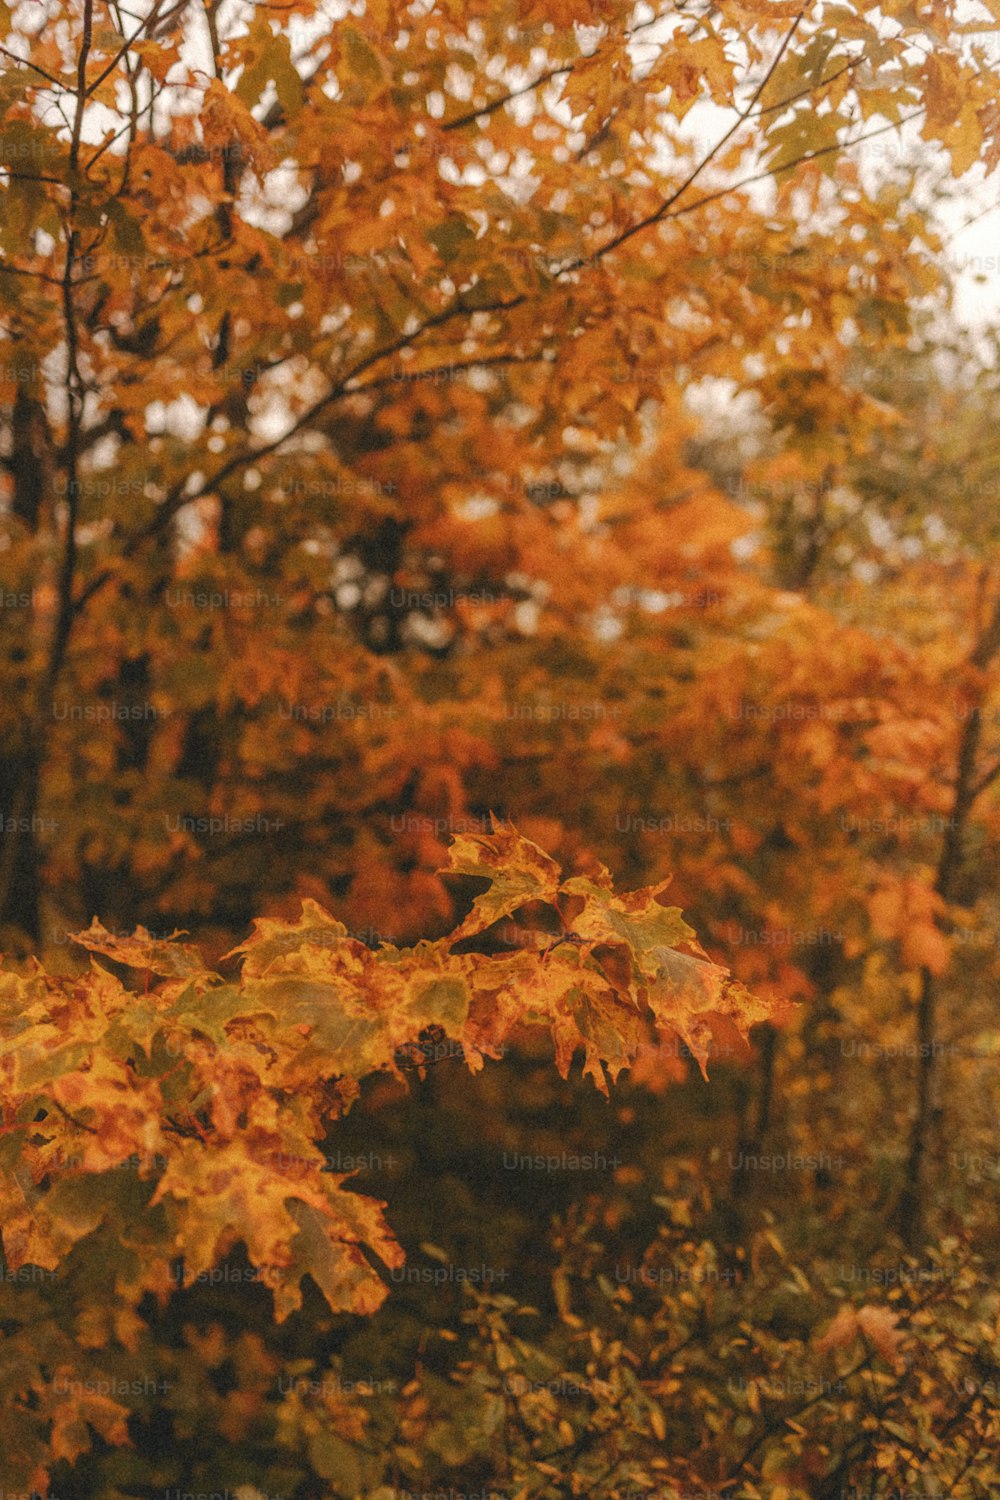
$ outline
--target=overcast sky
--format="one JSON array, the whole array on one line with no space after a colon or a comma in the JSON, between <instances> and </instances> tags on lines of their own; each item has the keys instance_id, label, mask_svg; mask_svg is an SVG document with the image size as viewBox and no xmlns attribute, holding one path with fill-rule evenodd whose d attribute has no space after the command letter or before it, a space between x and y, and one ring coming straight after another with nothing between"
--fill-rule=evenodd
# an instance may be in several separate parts
<instances>
[{"instance_id":1,"label":"overcast sky","mask_svg":"<svg viewBox=\"0 0 1000 1500\"><path fill-rule=\"evenodd\" d=\"M961 268L956 312L960 321L971 328L1000 324L1000 179L995 173L988 182L969 192L962 202L951 206L959 224L977 217L964 230L956 228L949 250L955 264Z\"/></svg>"}]
</instances>

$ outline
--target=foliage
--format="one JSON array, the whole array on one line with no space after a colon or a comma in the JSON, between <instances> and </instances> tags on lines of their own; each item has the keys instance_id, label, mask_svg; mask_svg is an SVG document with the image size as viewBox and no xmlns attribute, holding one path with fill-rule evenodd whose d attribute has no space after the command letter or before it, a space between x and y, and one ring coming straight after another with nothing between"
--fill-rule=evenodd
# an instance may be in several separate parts
<instances>
[{"instance_id":1,"label":"foliage","mask_svg":"<svg viewBox=\"0 0 1000 1500\"><path fill-rule=\"evenodd\" d=\"M674 1034L706 1056L713 1021L728 1020L743 1033L770 1013L714 963L684 951L695 935L656 888L617 897L607 876L560 882L558 867L536 846L502 825L493 835L457 840L451 868L490 882L450 938L408 949L365 947L313 902L294 925L262 919L242 947L238 981L207 971L191 945L153 940L143 929L122 941L96 923L76 940L119 965L146 972L147 987L137 996L100 964L76 980L49 976L37 964L4 982L4 1251L11 1274L29 1267L66 1275L85 1300L76 1312L91 1348L116 1337L135 1355L145 1328L138 1308L146 1296L165 1306L173 1290L204 1280L238 1244L273 1295L277 1324L302 1307L301 1281L310 1275L334 1312L372 1313L387 1295L374 1264L397 1269L404 1259L376 1201L343 1188L350 1173L329 1173L320 1143L372 1073L422 1064L426 1047L450 1044L475 1073L522 1026L547 1026L563 1078L577 1050L601 1090L640 1053ZM88 1421L110 1442L127 1442L128 1407L107 1398L92 1402L86 1379L62 1359L49 1379L28 1341L10 1340L22 1381L7 1419L51 1420L50 1460L74 1459L88 1446ZM551 907L566 927L549 945L492 957L454 949L523 909ZM16 1475L19 1486L40 1487L50 1481L44 1446L26 1450ZM62 1403L51 1396L59 1382L87 1393Z\"/></svg>"},{"instance_id":2,"label":"foliage","mask_svg":"<svg viewBox=\"0 0 1000 1500\"><path fill-rule=\"evenodd\" d=\"M0 18L0 876L3 1259L0 1489L85 1500L227 1490L240 1500L397 1500L432 1486L520 1497L986 1495L996 1491L996 1029L1000 592L994 544L996 368L942 328L951 292L924 184L1000 161L993 5L736 2L664 7L610 0L257 5L28 0ZM882 171L907 129L918 155Z\"/></svg>"},{"instance_id":3,"label":"foliage","mask_svg":"<svg viewBox=\"0 0 1000 1500\"><path fill-rule=\"evenodd\" d=\"M399 913L391 938L447 931L451 908L426 839L393 839L393 814L483 818L490 804L467 807L466 781L504 763L495 724L534 683L511 684L504 660L521 645L588 630L634 590L713 598L716 571L744 519L684 466L681 392L709 375L737 381L797 435L800 478L844 464L885 412L848 377L852 350L903 346L909 300L934 288L933 234L896 183L867 184L864 154L923 106L922 137L945 144L957 168L995 158L998 121L979 42L942 2L918 11L755 5L655 17L622 4L371 10L327 25L312 5L256 9L250 21L156 9L143 19L82 0L46 9L46 24L13 17L5 57L2 377L8 415L4 657L3 914L24 952L101 914L113 926L245 928L267 897L342 897L349 926L379 930L381 892ZM478 652L486 645L513 697L457 728L421 672L391 670L399 651ZM739 112L711 141L683 134L695 103ZM623 461L656 423L656 463L623 486ZM774 189L765 209L751 190L761 171ZM663 520L687 536L690 554L675 547ZM620 737L597 741L605 765Z\"/></svg>"}]
</instances>

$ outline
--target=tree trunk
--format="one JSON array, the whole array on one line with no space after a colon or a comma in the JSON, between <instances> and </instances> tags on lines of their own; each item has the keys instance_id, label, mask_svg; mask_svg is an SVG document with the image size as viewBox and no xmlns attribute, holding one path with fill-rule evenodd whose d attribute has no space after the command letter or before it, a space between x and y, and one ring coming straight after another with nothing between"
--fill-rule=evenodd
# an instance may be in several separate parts
<instances>
[{"instance_id":1,"label":"tree trunk","mask_svg":"<svg viewBox=\"0 0 1000 1500\"><path fill-rule=\"evenodd\" d=\"M0 769L3 829L0 845L0 929L13 928L24 934L36 946L40 937L40 852L38 836L38 811L41 759L31 738L27 736L23 748Z\"/></svg>"}]
</instances>

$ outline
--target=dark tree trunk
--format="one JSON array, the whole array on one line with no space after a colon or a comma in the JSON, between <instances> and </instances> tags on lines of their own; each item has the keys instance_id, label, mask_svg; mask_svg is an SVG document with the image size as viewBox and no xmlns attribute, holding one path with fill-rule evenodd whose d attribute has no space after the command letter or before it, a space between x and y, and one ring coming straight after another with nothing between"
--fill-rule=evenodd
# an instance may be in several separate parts
<instances>
[{"instance_id":1,"label":"dark tree trunk","mask_svg":"<svg viewBox=\"0 0 1000 1500\"><path fill-rule=\"evenodd\" d=\"M40 759L33 745L28 740L0 766L0 813L3 819L0 843L0 928L15 928L37 945L40 938L40 896L41 892L38 801L40 785Z\"/></svg>"}]
</instances>

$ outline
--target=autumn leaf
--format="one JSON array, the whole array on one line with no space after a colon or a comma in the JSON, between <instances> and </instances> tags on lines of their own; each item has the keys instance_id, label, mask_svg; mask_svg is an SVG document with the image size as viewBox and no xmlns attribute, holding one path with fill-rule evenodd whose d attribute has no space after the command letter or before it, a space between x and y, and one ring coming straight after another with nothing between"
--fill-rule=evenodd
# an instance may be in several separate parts
<instances>
[{"instance_id":1,"label":"autumn leaf","mask_svg":"<svg viewBox=\"0 0 1000 1500\"><path fill-rule=\"evenodd\" d=\"M656 976L660 965L659 950L690 941L695 931L683 920L679 908L663 906L657 899L668 883L620 897L613 893L609 876L602 870L599 882L581 876L565 881L560 890L572 898L566 908L567 919L576 932L596 943L607 941L627 943L635 956L639 972L648 977Z\"/></svg>"},{"instance_id":2,"label":"autumn leaf","mask_svg":"<svg viewBox=\"0 0 1000 1500\"><path fill-rule=\"evenodd\" d=\"M649 986L650 1005L659 1026L673 1031L685 1041L698 1061L703 1074L707 1078L706 1063L712 1046L712 1018L725 1018L733 1023L744 1040L754 1025L779 1018L784 1008L774 1002L756 998L723 967L667 948L656 951L657 967L656 977Z\"/></svg>"},{"instance_id":3,"label":"autumn leaf","mask_svg":"<svg viewBox=\"0 0 1000 1500\"><path fill-rule=\"evenodd\" d=\"M452 935L453 942L476 935L532 901L554 902L557 893L560 873L558 866L534 844L517 833L513 826L494 819L492 834L459 834L449 850L447 872L489 879L490 889L474 899L472 910Z\"/></svg>"},{"instance_id":4,"label":"autumn leaf","mask_svg":"<svg viewBox=\"0 0 1000 1500\"><path fill-rule=\"evenodd\" d=\"M347 928L311 899L305 899L298 923L289 923L275 919L258 918L254 920L252 933L244 943L226 953L225 958L242 956L242 973L248 978L262 977L272 966L296 971L299 951L304 948L330 948L348 940Z\"/></svg>"},{"instance_id":5,"label":"autumn leaf","mask_svg":"<svg viewBox=\"0 0 1000 1500\"><path fill-rule=\"evenodd\" d=\"M50 1444L52 1459L56 1461L63 1459L72 1464L93 1445L88 1427L93 1427L108 1444L127 1445L129 1441L127 1422L129 1414L128 1408L110 1398L84 1390L81 1394L59 1403L54 1412Z\"/></svg>"},{"instance_id":6,"label":"autumn leaf","mask_svg":"<svg viewBox=\"0 0 1000 1500\"><path fill-rule=\"evenodd\" d=\"M814 1340L814 1347L817 1353L824 1354L849 1346L861 1335L867 1338L878 1354L887 1364L895 1365L899 1362L902 1334L898 1327L898 1316L887 1307L869 1304L856 1308L847 1303L842 1303L833 1319L822 1336Z\"/></svg>"},{"instance_id":7,"label":"autumn leaf","mask_svg":"<svg viewBox=\"0 0 1000 1500\"><path fill-rule=\"evenodd\" d=\"M138 926L130 938L108 933L95 917L87 930L72 934L73 941L93 952L101 954L120 963L161 975L184 978L201 969L201 957L192 946L174 941L183 934L175 931L168 940L153 939L144 927Z\"/></svg>"}]
</instances>

